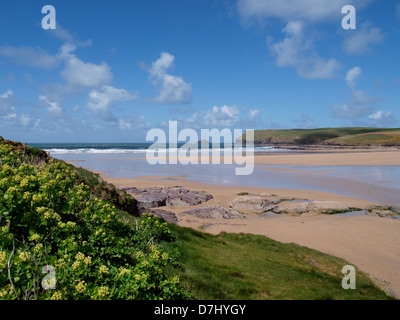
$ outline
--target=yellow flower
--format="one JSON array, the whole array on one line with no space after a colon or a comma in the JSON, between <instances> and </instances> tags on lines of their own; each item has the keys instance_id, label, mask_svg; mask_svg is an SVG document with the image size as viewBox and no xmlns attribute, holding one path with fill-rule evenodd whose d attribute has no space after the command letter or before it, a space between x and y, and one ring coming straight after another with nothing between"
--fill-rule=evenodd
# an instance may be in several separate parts
<instances>
[{"instance_id":1,"label":"yellow flower","mask_svg":"<svg viewBox=\"0 0 400 320\"><path fill-rule=\"evenodd\" d=\"M20 187L22 187L22 188L27 186L29 183L29 182L28 178L24 178L20 183Z\"/></svg>"},{"instance_id":2,"label":"yellow flower","mask_svg":"<svg viewBox=\"0 0 400 320\"><path fill-rule=\"evenodd\" d=\"M56 265L56 266L60 268L64 268L66 264L65 260L61 258L62 259L59 259Z\"/></svg>"},{"instance_id":3,"label":"yellow flower","mask_svg":"<svg viewBox=\"0 0 400 320\"><path fill-rule=\"evenodd\" d=\"M135 280L140 281L142 277L138 274L137 274L133 277L135 277Z\"/></svg>"},{"instance_id":4,"label":"yellow flower","mask_svg":"<svg viewBox=\"0 0 400 320\"><path fill-rule=\"evenodd\" d=\"M24 262L25 262L30 259L30 253L28 252L21 252L19 255L20 260Z\"/></svg>"},{"instance_id":5,"label":"yellow flower","mask_svg":"<svg viewBox=\"0 0 400 320\"><path fill-rule=\"evenodd\" d=\"M0 251L0 269L5 268L7 265L7 257L6 252L2 251Z\"/></svg>"},{"instance_id":6,"label":"yellow flower","mask_svg":"<svg viewBox=\"0 0 400 320\"><path fill-rule=\"evenodd\" d=\"M31 241L36 241L41 239L41 236L35 233L36 234L34 234L28 239Z\"/></svg>"},{"instance_id":7,"label":"yellow flower","mask_svg":"<svg viewBox=\"0 0 400 320\"><path fill-rule=\"evenodd\" d=\"M108 274L109 270L105 265L101 265L99 270L101 274Z\"/></svg>"},{"instance_id":8,"label":"yellow flower","mask_svg":"<svg viewBox=\"0 0 400 320\"><path fill-rule=\"evenodd\" d=\"M109 293L109 288L107 287L100 287L98 290L98 296L101 297L106 297Z\"/></svg>"},{"instance_id":9,"label":"yellow flower","mask_svg":"<svg viewBox=\"0 0 400 320\"><path fill-rule=\"evenodd\" d=\"M144 261L143 262L143 266L147 267L151 264L146 260Z\"/></svg>"},{"instance_id":10,"label":"yellow flower","mask_svg":"<svg viewBox=\"0 0 400 320\"><path fill-rule=\"evenodd\" d=\"M76 288L77 292L82 294L86 292L87 288L87 283L86 285L85 281L80 281L76 287L75 285L75 290Z\"/></svg>"},{"instance_id":11,"label":"yellow flower","mask_svg":"<svg viewBox=\"0 0 400 320\"><path fill-rule=\"evenodd\" d=\"M75 269L79 268L80 264L80 261L77 261L72 264L72 267L75 271Z\"/></svg>"},{"instance_id":12,"label":"yellow flower","mask_svg":"<svg viewBox=\"0 0 400 320\"><path fill-rule=\"evenodd\" d=\"M128 269L122 267L119 269L120 271L119 275L120 277L130 273L131 271Z\"/></svg>"},{"instance_id":13,"label":"yellow flower","mask_svg":"<svg viewBox=\"0 0 400 320\"><path fill-rule=\"evenodd\" d=\"M86 266L90 265L92 261L92 258L88 256L89 257L85 257L84 262Z\"/></svg>"},{"instance_id":14,"label":"yellow flower","mask_svg":"<svg viewBox=\"0 0 400 320\"><path fill-rule=\"evenodd\" d=\"M58 222L58 226L59 228L63 228L67 225L66 224L62 222Z\"/></svg>"},{"instance_id":15,"label":"yellow flower","mask_svg":"<svg viewBox=\"0 0 400 320\"><path fill-rule=\"evenodd\" d=\"M39 202L43 200L43 196L40 194L36 194L32 196L32 201L37 202Z\"/></svg>"},{"instance_id":16,"label":"yellow flower","mask_svg":"<svg viewBox=\"0 0 400 320\"><path fill-rule=\"evenodd\" d=\"M67 223L68 228L69 227L74 228L76 225L76 223L69 221Z\"/></svg>"},{"instance_id":17,"label":"yellow flower","mask_svg":"<svg viewBox=\"0 0 400 320\"><path fill-rule=\"evenodd\" d=\"M162 257L163 260L167 260L169 257L168 253L164 253L163 252Z\"/></svg>"},{"instance_id":18,"label":"yellow flower","mask_svg":"<svg viewBox=\"0 0 400 320\"><path fill-rule=\"evenodd\" d=\"M53 300L62 300L62 295L60 291L56 291L52 296L50 299Z\"/></svg>"},{"instance_id":19,"label":"yellow flower","mask_svg":"<svg viewBox=\"0 0 400 320\"><path fill-rule=\"evenodd\" d=\"M80 252L78 252L75 257L76 260L79 261L84 260L85 258L84 254L83 254Z\"/></svg>"},{"instance_id":20,"label":"yellow flower","mask_svg":"<svg viewBox=\"0 0 400 320\"><path fill-rule=\"evenodd\" d=\"M35 253L41 252L40 251L43 247L43 245L41 244L37 244L34 249Z\"/></svg>"}]
</instances>

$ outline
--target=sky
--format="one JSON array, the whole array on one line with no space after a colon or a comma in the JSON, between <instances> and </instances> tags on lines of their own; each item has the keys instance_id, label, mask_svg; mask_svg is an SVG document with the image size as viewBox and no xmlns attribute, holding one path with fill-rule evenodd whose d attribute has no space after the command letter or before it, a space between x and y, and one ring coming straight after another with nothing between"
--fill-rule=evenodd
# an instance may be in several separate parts
<instances>
[{"instance_id":1,"label":"sky","mask_svg":"<svg viewBox=\"0 0 400 320\"><path fill-rule=\"evenodd\" d=\"M400 127L400 1L392 0L153 0L112 1L92 0L71 1L63 0L1 0L0 5L0 135L5 138L29 143L82 142L145 142L148 130L159 128L168 132L169 121L178 121L178 129L279 129L356 126L381 127ZM356 10L356 29L344 29L342 7L352 4ZM43 29L42 22L49 12L41 13L44 5L52 5L55 9L56 29Z\"/></svg>"}]
</instances>

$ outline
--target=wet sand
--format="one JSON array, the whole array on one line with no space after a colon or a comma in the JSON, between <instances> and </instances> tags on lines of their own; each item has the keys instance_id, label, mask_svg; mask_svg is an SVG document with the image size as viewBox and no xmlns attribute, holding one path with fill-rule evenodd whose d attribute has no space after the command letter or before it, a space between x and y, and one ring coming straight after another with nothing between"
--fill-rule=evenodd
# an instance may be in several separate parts
<instances>
[{"instance_id":1,"label":"wet sand","mask_svg":"<svg viewBox=\"0 0 400 320\"><path fill-rule=\"evenodd\" d=\"M246 219L233 220L200 219L180 214L191 207L162 207L177 214L179 225L197 229L214 234L222 232L238 232L264 235L278 241L289 243L293 242L310 248L342 258L346 260L371 276L385 290L400 298L400 220L368 216L351 217L310 214L304 214L300 216L279 215L264 218L254 214L248 214ZM223 186L207 184L196 181L187 181L185 177L157 176L147 176L134 179L114 178L103 175L104 180L121 187L127 186L144 187L159 185L174 187L183 186L192 190L203 191L212 194L215 198L200 206L216 204L227 207L229 202L238 197L238 193L245 192L256 194L265 193L275 194L283 198L293 198L326 201L335 201L340 202L349 207L365 208L378 203L355 197L351 197L328 192L294 189L259 188L246 186ZM306 154L256 155L256 163L266 164L299 165L332 165L336 166L345 165L400 165L400 150L389 152L350 152L334 154Z\"/></svg>"}]
</instances>

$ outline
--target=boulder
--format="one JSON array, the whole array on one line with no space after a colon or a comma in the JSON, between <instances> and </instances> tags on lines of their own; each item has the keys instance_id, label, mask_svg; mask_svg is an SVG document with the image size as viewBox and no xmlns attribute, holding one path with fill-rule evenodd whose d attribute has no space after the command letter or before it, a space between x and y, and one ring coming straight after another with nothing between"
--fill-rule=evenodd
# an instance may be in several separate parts
<instances>
[{"instance_id":1,"label":"boulder","mask_svg":"<svg viewBox=\"0 0 400 320\"><path fill-rule=\"evenodd\" d=\"M150 211L151 214L167 222L167 223L176 224L177 224L178 220L175 214L175 213L169 211L157 209L154 209Z\"/></svg>"}]
</instances>

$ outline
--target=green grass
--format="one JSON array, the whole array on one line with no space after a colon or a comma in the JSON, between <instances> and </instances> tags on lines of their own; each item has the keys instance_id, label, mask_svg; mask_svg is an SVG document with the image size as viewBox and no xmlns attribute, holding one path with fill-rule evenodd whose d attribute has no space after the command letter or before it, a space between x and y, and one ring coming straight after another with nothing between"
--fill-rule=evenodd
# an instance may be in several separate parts
<instances>
[{"instance_id":1,"label":"green grass","mask_svg":"<svg viewBox=\"0 0 400 320\"><path fill-rule=\"evenodd\" d=\"M335 299L364 300L393 299L375 285L364 272L357 270L357 290L344 290L341 286L342 277L341 268L349 263L344 260L293 244L285 244L275 241L263 236L244 234L229 234L223 233L217 236L203 233L191 229L171 226L176 242L163 244L171 250L179 250L181 254L179 267L170 267L168 272L179 275L183 285L199 299L222 300L292 300L328 300Z\"/></svg>"},{"instance_id":2,"label":"green grass","mask_svg":"<svg viewBox=\"0 0 400 320\"><path fill-rule=\"evenodd\" d=\"M354 145L364 144L377 145L398 145L400 142L391 135L386 133L393 131L399 131L400 129L385 128L344 127L346 128L329 128L307 129L277 130L256 130L254 133L255 144L297 144L301 145L312 144L322 144L326 142L329 142L333 144ZM380 137L374 133L381 133L382 137ZM366 137L365 134L369 134ZM390 143L386 143L387 140Z\"/></svg>"},{"instance_id":3,"label":"green grass","mask_svg":"<svg viewBox=\"0 0 400 320\"><path fill-rule=\"evenodd\" d=\"M325 142L329 144L346 145L374 145L391 146L400 145L400 132L392 133L388 132L388 133L361 134L350 136L346 136L328 140Z\"/></svg>"}]
</instances>

